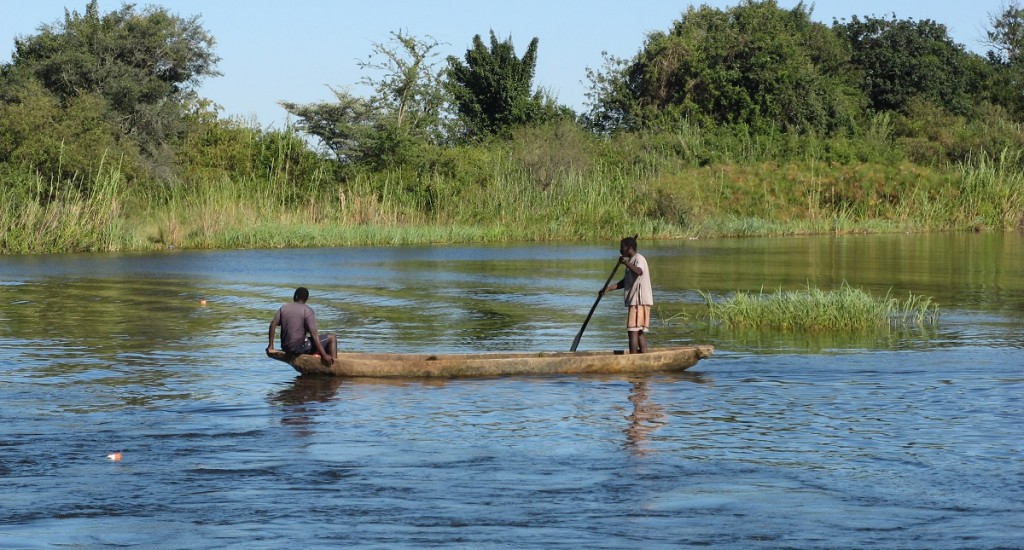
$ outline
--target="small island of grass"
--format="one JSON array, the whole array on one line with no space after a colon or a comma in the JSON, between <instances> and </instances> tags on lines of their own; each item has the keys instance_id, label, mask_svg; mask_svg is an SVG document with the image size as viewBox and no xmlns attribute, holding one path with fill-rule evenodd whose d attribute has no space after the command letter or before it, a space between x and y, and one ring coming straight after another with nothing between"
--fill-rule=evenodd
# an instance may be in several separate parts
<instances>
[{"instance_id":1,"label":"small island of grass","mask_svg":"<svg viewBox=\"0 0 1024 550\"><path fill-rule=\"evenodd\" d=\"M864 290L855 288L844 282L839 289L826 290L809 286L805 289L750 292L740 291L726 297L717 299L708 292L701 292L708 307L707 314L711 321L730 327L765 328L800 331L829 331L936 325L938 321L938 306L929 297L909 293L903 299L890 295L876 296Z\"/></svg>"}]
</instances>

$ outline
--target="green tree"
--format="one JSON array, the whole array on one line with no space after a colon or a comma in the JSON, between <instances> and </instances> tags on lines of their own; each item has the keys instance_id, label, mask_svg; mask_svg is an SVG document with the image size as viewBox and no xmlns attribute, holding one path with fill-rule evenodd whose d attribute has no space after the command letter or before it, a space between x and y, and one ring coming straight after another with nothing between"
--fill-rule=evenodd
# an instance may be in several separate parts
<instances>
[{"instance_id":1,"label":"green tree","mask_svg":"<svg viewBox=\"0 0 1024 550\"><path fill-rule=\"evenodd\" d=\"M511 37L499 40L492 29L490 33L490 46L485 45L480 35L475 35L463 61L454 56L448 56L447 85L463 127L464 137L477 138L493 135L506 135L513 127L534 122L542 122L572 115L571 111L558 105L552 95L542 90L532 91L539 39L534 36L522 57L517 57Z\"/></svg>"},{"instance_id":2,"label":"green tree","mask_svg":"<svg viewBox=\"0 0 1024 550\"><path fill-rule=\"evenodd\" d=\"M420 137L433 141L439 140L442 132L442 110L447 100L437 50L441 44L430 36L420 39L401 32L392 32L390 42L374 44L370 57L359 64L360 68L371 72L360 81L376 90L373 101L388 119L384 123L404 135Z\"/></svg>"},{"instance_id":3,"label":"green tree","mask_svg":"<svg viewBox=\"0 0 1024 550\"><path fill-rule=\"evenodd\" d=\"M986 30L986 43L993 48L989 55L993 59L1003 64L1014 65L1024 62L1024 10L1018 0L1012 0L1007 4L1003 5L998 14L990 14L988 26Z\"/></svg>"},{"instance_id":4,"label":"green tree","mask_svg":"<svg viewBox=\"0 0 1024 550\"><path fill-rule=\"evenodd\" d=\"M186 99L194 95L194 88L204 77L218 75L215 66L219 59L212 51L214 40L202 27L197 16L181 18L160 7L150 6L138 12L132 4L126 4L119 10L100 16L97 0L91 0L84 13L66 10L63 20L55 24L41 26L38 34L15 40L15 51L8 72L28 72L66 105L82 95L96 94L105 99L122 133L152 150L180 131Z\"/></svg>"},{"instance_id":5,"label":"green tree","mask_svg":"<svg viewBox=\"0 0 1024 550\"><path fill-rule=\"evenodd\" d=\"M629 78L631 60L610 55L606 51L601 53L605 61L601 69L586 67L586 75L591 87L585 94L591 110L581 116L581 124L601 134L611 133L620 130L633 130L646 126L649 113L643 106L644 102L636 83Z\"/></svg>"},{"instance_id":6,"label":"green tree","mask_svg":"<svg viewBox=\"0 0 1024 550\"><path fill-rule=\"evenodd\" d=\"M708 6L690 7L668 32L651 32L638 54L628 61L607 56L603 70L587 70L592 85L588 97L591 108L585 119L594 129L604 132L674 124L684 121L701 124L742 124L757 128L771 127L789 130L829 132L848 127L857 114L860 98L844 70L848 54L827 27L811 20L811 11L802 2L790 10L780 8L774 0L760 1L746 0L726 11Z\"/></svg>"},{"instance_id":7,"label":"green tree","mask_svg":"<svg viewBox=\"0 0 1024 550\"><path fill-rule=\"evenodd\" d=\"M914 100L922 100L934 103L951 113L968 115L973 109L985 78L984 61L978 56L970 53L951 39L945 26L930 20L922 20L869 17L861 18L854 16L847 22L835 22L833 29L850 47L852 67L860 73L862 88L868 99L870 108L879 111L896 111L905 112Z\"/></svg>"},{"instance_id":8,"label":"green tree","mask_svg":"<svg viewBox=\"0 0 1024 550\"><path fill-rule=\"evenodd\" d=\"M310 147L294 128L289 127L279 130L265 130L251 121L237 117L223 118L219 116L219 108L208 100L200 100L190 107L188 131L181 141L179 156L185 183L219 181L228 179L264 182L289 189L296 201L308 200L309 192L333 175L334 164Z\"/></svg>"},{"instance_id":9,"label":"green tree","mask_svg":"<svg viewBox=\"0 0 1024 550\"><path fill-rule=\"evenodd\" d=\"M38 174L51 185L47 192L56 192L66 184L86 193L101 168L119 167L124 175L133 175L138 153L131 141L117 140L117 128L108 120L105 100L97 94L90 93L82 94L70 99L63 106L57 97L45 90L39 82L32 78L4 78L0 84L0 163L21 171Z\"/></svg>"},{"instance_id":10,"label":"green tree","mask_svg":"<svg viewBox=\"0 0 1024 550\"><path fill-rule=\"evenodd\" d=\"M354 95L346 90L332 89L336 101L304 104L283 101L279 104L299 120L296 125L299 130L319 139L322 146L328 150L340 161L346 163L360 162L373 155L371 144L378 115L372 101Z\"/></svg>"},{"instance_id":11,"label":"green tree","mask_svg":"<svg viewBox=\"0 0 1024 550\"><path fill-rule=\"evenodd\" d=\"M988 28L986 30L986 42L992 48L988 53L988 59L993 70L991 82L987 88L992 102L1001 105L1011 112L1019 120L1024 118L1024 10L1019 1L1013 0L1003 6L997 14L990 15Z\"/></svg>"},{"instance_id":12,"label":"green tree","mask_svg":"<svg viewBox=\"0 0 1024 550\"><path fill-rule=\"evenodd\" d=\"M298 119L297 127L304 132L314 136L341 161L389 166L407 161L419 146L441 142L446 134L444 113L447 97L441 81L442 71L437 51L440 43L430 37L420 39L401 32L393 32L388 42L373 44L371 55L358 66L369 73L359 81L374 90L369 98L358 97L346 90L332 89L336 101L305 104L283 101L279 104Z\"/></svg>"}]
</instances>

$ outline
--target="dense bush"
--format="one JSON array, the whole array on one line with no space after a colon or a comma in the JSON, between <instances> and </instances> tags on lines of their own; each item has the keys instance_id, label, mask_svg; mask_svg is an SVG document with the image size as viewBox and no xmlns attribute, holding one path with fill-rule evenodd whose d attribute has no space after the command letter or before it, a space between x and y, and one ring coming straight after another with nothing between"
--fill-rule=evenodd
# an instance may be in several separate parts
<instances>
[{"instance_id":1,"label":"dense bush","mask_svg":"<svg viewBox=\"0 0 1024 550\"><path fill-rule=\"evenodd\" d=\"M848 53L840 39L824 25L811 21L809 9L801 3L789 11L778 7L774 0L759 2L745 0L731 9L722 10L706 6L689 8L667 33L650 33L641 51L630 61L611 61L604 72L591 71L593 108L585 119L598 131L632 130L655 127L670 127L683 120L703 126L744 124L755 132L780 130L830 132L850 128L860 108L856 84L847 78Z\"/></svg>"}]
</instances>

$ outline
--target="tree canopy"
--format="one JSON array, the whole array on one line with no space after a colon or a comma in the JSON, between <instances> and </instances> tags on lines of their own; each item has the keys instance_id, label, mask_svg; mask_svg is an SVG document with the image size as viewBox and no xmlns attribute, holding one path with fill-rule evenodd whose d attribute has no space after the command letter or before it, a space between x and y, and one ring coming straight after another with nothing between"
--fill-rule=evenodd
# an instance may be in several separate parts
<instances>
[{"instance_id":1,"label":"tree canopy","mask_svg":"<svg viewBox=\"0 0 1024 550\"><path fill-rule=\"evenodd\" d=\"M986 41L993 49L990 53L990 58L1000 63L1013 65L1024 62L1024 9L1018 0L1014 0L1004 5L998 13L990 15L988 28L986 30Z\"/></svg>"},{"instance_id":2,"label":"tree canopy","mask_svg":"<svg viewBox=\"0 0 1024 550\"><path fill-rule=\"evenodd\" d=\"M512 127L564 115L565 110L557 106L555 100L541 91L532 91L539 42L537 37L532 39L522 57L517 57L511 36L500 41L492 29L488 47L479 35L475 35L463 61L454 56L448 56L447 84L457 112L464 125L464 131L467 137L476 138L506 133Z\"/></svg>"},{"instance_id":3,"label":"tree canopy","mask_svg":"<svg viewBox=\"0 0 1024 550\"><path fill-rule=\"evenodd\" d=\"M866 95L871 109L878 111L905 111L914 99L933 103L952 113L965 114L971 110L984 81L984 64L980 57L969 53L951 39L945 26L930 20L921 20L854 16L847 22L837 22L834 27L837 34L850 46L852 68L860 73L861 88Z\"/></svg>"},{"instance_id":4,"label":"tree canopy","mask_svg":"<svg viewBox=\"0 0 1024 550\"><path fill-rule=\"evenodd\" d=\"M988 53L988 59L994 72L991 84L988 88L989 96L993 102L1004 107L1019 120L1024 118L1024 10L1019 1L1014 0L1003 6L998 13L990 15L988 28L986 30L986 40L991 49Z\"/></svg>"},{"instance_id":5,"label":"tree canopy","mask_svg":"<svg viewBox=\"0 0 1024 550\"><path fill-rule=\"evenodd\" d=\"M115 11L100 16L97 0L91 0L83 13L66 10L62 21L52 25L42 25L37 34L16 40L12 60L5 73L28 72L64 104L84 95L96 94L105 99L117 123L126 135L147 146L158 143L177 130L187 100L194 96L194 88L204 77L219 75L215 68L219 59L213 52L214 38L202 28L198 16L182 18L161 7L151 6L139 11L130 3Z\"/></svg>"},{"instance_id":6,"label":"tree canopy","mask_svg":"<svg viewBox=\"0 0 1024 550\"><path fill-rule=\"evenodd\" d=\"M592 86L590 97L591 109L586 118L599 131L641 128L685 119L699 124L745 124L755 128L772 127L797 130L829 130L848 123L858 108L855 89L843 70L849 55L837 37L825 26L811 20L811 11L802 3L789 10L778 7L775 1L744 1L727 11L707 6L690 7L668 32L651 32L639 53L630 60L608 58L604 71L588 71Z\"/></svg>"},{"instance_id":7,"label":"tree canopy","mask_svg":"<svg viewBox=\"0 0 1024 550\"><path fill-rule=\"evenodd\" d=\"M403 32L393 32L389 41L374 43L371 55L359 64L367 73L359 82L374 89L369 97L360 97L345 89L331 89L337 101L302 104L285 101L279 102L287 111L299 119L298 128L317 138L342 162L366 162L377 165L391 165L406 160L418 145L437 143L445 137L445 123L443 109L447 100L441 80L443 71L439 64L437 49L440 44L431 37L417 38Z\"/></svg>"},{"instance_id":8,"label":"tree canopy","mask_svg":"<svg viewBox=\"0 0 1024 550\"><path fill-rule=\"evenodd\" d=\"M400 165L433 170L462 155L464 143L473 146L494 136L515 139L549 130L517 129L557 119L562 132L573 126L574 114L534 82L540 42L535 36L519 54L509 36L475 35L463 56L446 56L437 40L394 31L384 42L376 42L360 65L359 94L339 86L330 101L305 104L279 102L298 121L277 134L220 116L218 107L198 96L197 87L205 78L218 75L215 41L196 16L181 17L162 7L125 4L110 13L100 13L97 0L89 1L83 12L65 10L62 18L16 40L11 62L0 64L0 163L54 181L83 181L116 158L119 173L153 182L178 182L194 173L214 174L225 165L234 173L272 173L261 158L281 144L330 166L330 174L351 174L351 169L378 170ZM946 28L935 21L857 16L827 25L813 21L809 4L781 7L776 0L740 0L729 8L689 7L664 31L648 34L636 55L624 60L608 56L602 69L590 71L589 111L578 120L597 134L663 129L668 137L687 127L702 137L716 131L745 136L784 135L788 138L856 138L859 132L873 132L884 141L933 129L938 151L953 150L949 127L985 116L1010 122L1024 121L1024 9L1013 0L991 15L986 35L992 50L984 59L951 40ZM565 161L564 150L547 155L548 143L534 148L547 165ZM321 140L323 151L308 146L295 129ZM920 158L941 158L923 144Z\"/></svg>"}]
</instances>

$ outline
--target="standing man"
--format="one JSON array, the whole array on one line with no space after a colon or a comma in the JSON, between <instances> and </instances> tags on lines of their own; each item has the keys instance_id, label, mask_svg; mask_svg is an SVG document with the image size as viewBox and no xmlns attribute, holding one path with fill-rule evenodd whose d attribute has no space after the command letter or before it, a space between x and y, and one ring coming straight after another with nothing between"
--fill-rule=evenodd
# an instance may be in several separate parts
<instances>
[{"instance_id":1,"label":"standing man","mask_svg":"<svg viewBox=\"0 0 1024 550\"><path fill-rule=\"evenodd\" d=\"M637 240L633 237L628 237L621 240L620 245L620 257L619 262L627 268L624 279L603 289L602 293L625 288L625 304L628 308L627 325L630 353L647 353L648 350L644 333L649 330L650 320L650 311L653 304L653 294L648 264L644 256L637 252Z\"/></svg>"},{"instance_id":2,"label":"standing man","mask_svg":"<svg viewBox=\"0 0 1024 550\"><path fill-rule=\"evenodd\" d=\"M321 361L326 365L332 365L334 357L337 353L337 343L336 336L332 333L327 333L322 336L318 336L316 317L312 309L306 305L309 295L308 289L304 287L298 287L294 293L292 303L281 306L273 318L269 328L269 344L266 350L268 354L274 350L274 342L277 326L281 325L281 349L285 352L293 355L316 353L320 355Z\"/></svg>"}]
</instances>

